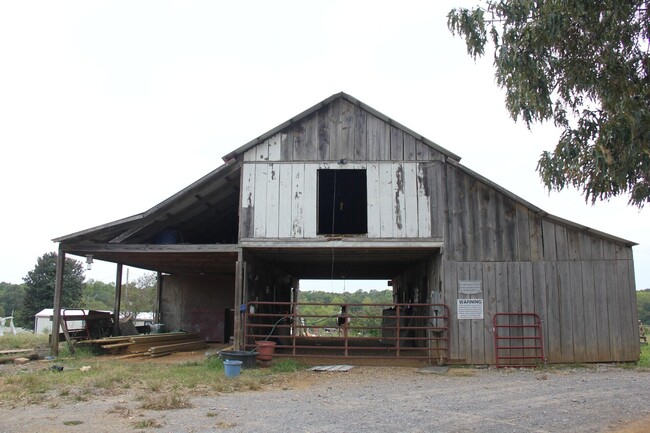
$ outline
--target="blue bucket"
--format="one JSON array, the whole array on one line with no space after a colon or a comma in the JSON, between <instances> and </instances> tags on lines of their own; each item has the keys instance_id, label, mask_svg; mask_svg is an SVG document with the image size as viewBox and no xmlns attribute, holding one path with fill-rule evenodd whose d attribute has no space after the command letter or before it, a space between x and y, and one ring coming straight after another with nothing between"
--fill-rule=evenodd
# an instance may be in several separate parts
<instances>
[{"instance_id":1,"label":"blue bucket","mask_svg":"<svg viewBox=\"0 0 650 433\"><path fill-rule=\"evenodd\" d=\"M224 366L225 376L228 377L236 377L240 375L242 361L234 360L226 360L223 362Z\"/></svg>"}]
</instances>

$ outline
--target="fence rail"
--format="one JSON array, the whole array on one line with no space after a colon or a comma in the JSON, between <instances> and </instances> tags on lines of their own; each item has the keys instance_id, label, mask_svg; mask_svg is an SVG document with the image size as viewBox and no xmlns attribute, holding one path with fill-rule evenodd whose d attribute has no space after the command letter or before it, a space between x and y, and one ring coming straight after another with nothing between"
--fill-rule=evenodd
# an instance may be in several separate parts
<instances>
[{"instance_id":1,"label":"fence rail","mask_svg":"<svg viewBox=\"0 0 650 433\"><path fill-rule=\"evenodd\" d=\"M244 318L244 332L245 350L253 350L260 341L271 340L276 342L276 355L290 357L320 357L418 359L441 363L448 359L449 349L449 308L443 304L351 304L297 303L255 301L247 303Z\"/></svg>"}]
</instances>

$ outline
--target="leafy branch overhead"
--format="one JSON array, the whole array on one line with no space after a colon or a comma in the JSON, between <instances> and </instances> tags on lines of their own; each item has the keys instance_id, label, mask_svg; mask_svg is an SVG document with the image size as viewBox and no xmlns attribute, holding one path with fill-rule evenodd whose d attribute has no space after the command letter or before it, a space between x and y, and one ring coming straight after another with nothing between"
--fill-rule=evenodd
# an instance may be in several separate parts
<instances>
[{"instance_id":1,"label":"leafy branch overhead","mask_svg":"<svg viewBox=\"0 0 650 433\"><path fill-rule=\"evenodd\" d=\"M483 56L488 42L493 44L496 81L506 91L506 106L514 120L523 119L529 127L533 123L551 121L563 131L553 152L543 152L537 168L548 190L561 190L571 185L582 192L587 202L627 194L629 203L642 208L650 199L650 0L559 1L505 0L497 1L487 0L485 6L472 9L454 9L448 15L448 26L451 32L465 38L468 54L475 58Z\"/></svg>"}]
</instances>

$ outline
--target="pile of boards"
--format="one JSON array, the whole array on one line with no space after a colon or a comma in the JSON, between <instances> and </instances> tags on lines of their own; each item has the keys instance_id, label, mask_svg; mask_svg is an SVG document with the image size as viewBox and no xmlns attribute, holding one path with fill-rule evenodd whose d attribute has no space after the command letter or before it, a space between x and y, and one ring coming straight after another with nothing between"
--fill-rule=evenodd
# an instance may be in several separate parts
<instances>
[{"instance_id":1,"label":"pile of boards","mask_svg":"<svg viewBox=\"0 0 650 433\"><path fill-rule=\"evenodd\" d=\"M124 354L117 359L145 356L152 357L159 357L169 355L176 352L200 350L206 348L207 346L204 340L200 338L198 334L181 332L168 333L145 335L137 335L110 337L99 339L83 341L83 344L88 344L98 346L112 354Z\"/></svg>"}]
</instances>

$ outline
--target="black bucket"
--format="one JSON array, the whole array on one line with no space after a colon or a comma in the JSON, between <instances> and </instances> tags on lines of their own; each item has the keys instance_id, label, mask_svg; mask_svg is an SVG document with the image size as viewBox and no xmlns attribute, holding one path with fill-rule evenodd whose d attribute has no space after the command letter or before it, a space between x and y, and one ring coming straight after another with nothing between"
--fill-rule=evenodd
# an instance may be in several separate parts
<instances>
[{"instance_id":1,"label":"black bucket","mask_svg":"<svg viewBox=\"0 0 650 433\"><path fill-rule=\"evenodd\" d=\"M222 360L234 360L242 362L242 368L254 368L256 365L256 352L238 351L220 351L219 355Z\"/></svg>"}]
</instances>

